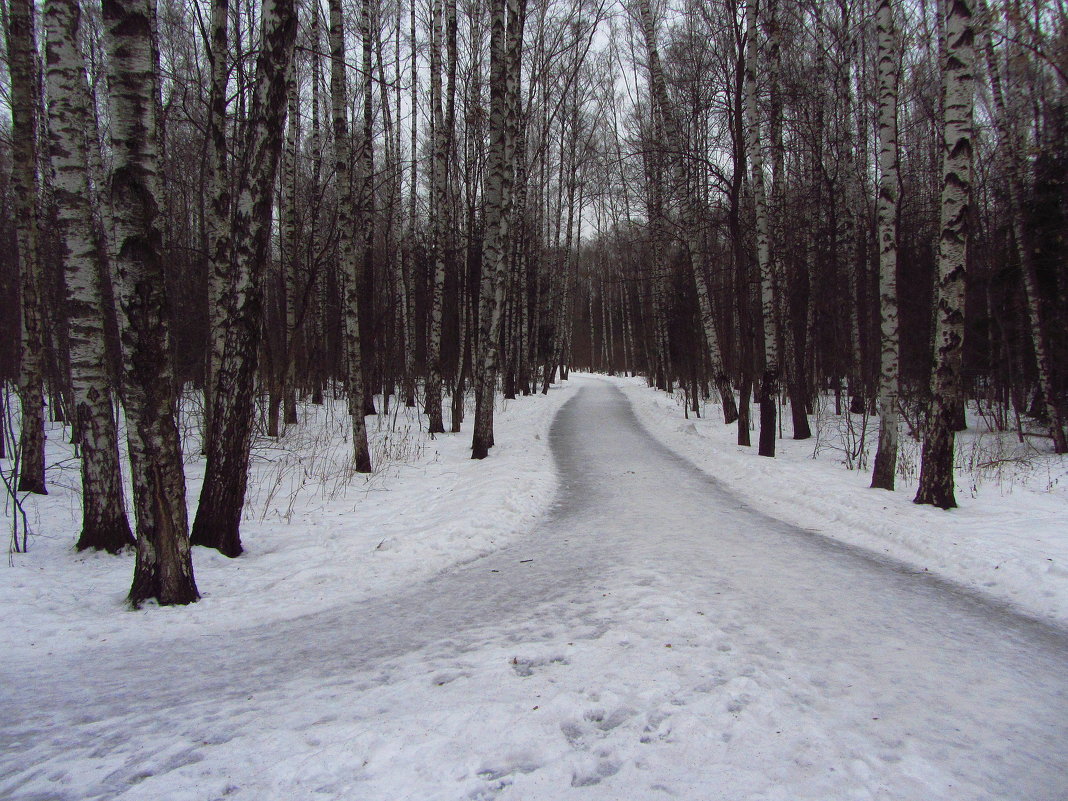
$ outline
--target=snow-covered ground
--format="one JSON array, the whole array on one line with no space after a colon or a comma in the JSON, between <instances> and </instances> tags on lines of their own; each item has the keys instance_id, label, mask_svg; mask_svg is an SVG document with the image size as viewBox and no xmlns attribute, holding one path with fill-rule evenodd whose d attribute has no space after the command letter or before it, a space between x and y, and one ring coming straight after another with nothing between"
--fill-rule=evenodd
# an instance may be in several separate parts
<instances>
[{"instance_id":1,"label":"snow-covered ground","mask_svg":"<svg viewBox=\"0 0 1068 801\"><path fill-rule=\"evenodd\" d=\"M234 561L206 548L194 548L194 569L202 601L183 609L160 608L150 603L137 612L125 611L124 601L132 575L134 554L112 555L74 551L80 520L80 475L68 441L69 429L53 424L47 439L48 497L27 495L23 500L31 530L28 553L8 555L9 567L0 567L0 608L13 619L0 630L0 651L9 655L79 649L89 643L161 636L178 637L284 619L376 595L402 583L421 581L451 565L475 559L526 533L550 502L557 484L545 435L555 413L573 391L566 386L529 398L498 402L492 470L470 460L470 413L462 434L427 435L425 416L395 404L388 414L368 419L375 473L370 477L351 472L349 420L344 400L323 406L302 405L300 426L290 427L279 441L259 437L253 450L242 537L245 553ZM183 419L190 523L205 471L192 415ZM1 505L3 530L10 531L10 502Z\"/></svg>"},{"instance_id":2,"label":"snow-covered ground","mask_svg":"<svg viewBox=\"0 0 1068 801\"><path fill-rule=\"evenodd\" d=\"M924 520L931 531L971 512L915 509L908 491L873 496L863 477L787 443L775 463L733 447L733 430L713 421L686 421L674 400L630 380L577 377L547 395L511 401L497 413L497 446L485 463L468 460L469 431L428 440L415 420L383 421L374 437L382 471L370 479L345 474L347 421L340 409L323 409L280 443L259 442L244 531L247 553L235 561L194 549L202 601L187 608L124 610L132 558L74 554L77 474L71 462L51 470L63 487L31 503L32 551L0 571L0 798L16 801L293 801L460 801L624 801L674 798L695 801L1062 801L1067 798L1068 634L1028 620L899 564L910 557L878 541L878 518ZM190 499L194 504L203 464L189 451ZM867 540L837 541L854 516ZM1026 491L1056 507L1063 495ZM627 393L636 417L611 384Z\"/></svg>"},{"instance_id":3,"label":"snow-covered ground","mask_svg":"<svg viewBox=\"0 0 1068 801\"><path fill-rule=\"evenodd\" d=\"M1068 458L1053 454L1046 439L1030 439L1020 447L1013 432L993 433L984 418L969 414L969 430L958 435L957 509L949 511L913 504L919 467L919 444L908 437L902 424L901 464L895 493L869 489L872 463L878 434L878 418L868 418L866 435L869 459L862 469L848 469L849 455L860 451L861 416L834 416L832 401L813 422L814 440L795 441L789 438L790 419L782 421L788 437L778 440L775 460L756 456L757 431L752 432L752 448L736 445L736 425L724 426L719 405L702 405L702 418L684 412L684 399L649 388L643 378L604 378L625 391L639 419L654 436L758 508L779 519L835 539L876 552L1009 603L1029 615L1068 624Z\"/></svg>"}]
</instances>

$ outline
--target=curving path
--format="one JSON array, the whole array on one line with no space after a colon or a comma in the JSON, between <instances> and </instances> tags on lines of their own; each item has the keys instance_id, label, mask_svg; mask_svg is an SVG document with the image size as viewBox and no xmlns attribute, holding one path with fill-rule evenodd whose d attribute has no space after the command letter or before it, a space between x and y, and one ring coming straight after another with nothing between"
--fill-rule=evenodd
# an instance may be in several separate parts
<instances>
[{"instance_id":1,"label":"curving path","mask_svg":"<svg viewBox=\"0 0 1068 801\"><path fill-rule=\"evenodd\" d=\"M521 542L380 599L266 627L235 628L230 636L151 644L135 652L102 645L50 664L0 664L0 797L8 799L421 799L885 799L1068 800L1068 636L929 578L776 521L747 506L645 433L619 390L593 379L576 379L581 388L556 417L551 435L562 484L554 506L535 531Z\"/></svg>"}]
</instances>

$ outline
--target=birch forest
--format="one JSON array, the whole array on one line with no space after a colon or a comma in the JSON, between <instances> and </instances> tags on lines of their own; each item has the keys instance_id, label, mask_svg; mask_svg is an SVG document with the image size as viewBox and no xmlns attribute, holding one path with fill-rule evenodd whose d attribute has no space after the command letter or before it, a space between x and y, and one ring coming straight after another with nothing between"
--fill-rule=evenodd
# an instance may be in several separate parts
<instances>
[{"instance_id":1,"label":"birch forest","mask_svg":"<svg viewBox=\"0 0 1068 801\"><path fill-rule=\"evenodd\" d=\"M954 508L955 438L976 408L1003 430L1057 454L1068 451L1068 9L1065 0L97 0L4 0L3 134L0 138L0 462L9 504L47 491L46 426L63 421L80 457L82 525L78 549L137 550L129 603L189 604L199 598L191 557L194 544L239 557L252 442L301 426L304 406L343 403L354 472L376 470L367 428L395 408L410 408L434 437L471 437L471 456L492 470L495 404L533 403L576 370L645 377L650 387L680 395L693 414L717 415L757 457L773 457L782 438L810 439L817 399L877 430L870 503L894 488L902 439L923 443L915 503ZM204 459L203 489L193 498L184 473L191 458Z\"/></svg>"}]
</instances>

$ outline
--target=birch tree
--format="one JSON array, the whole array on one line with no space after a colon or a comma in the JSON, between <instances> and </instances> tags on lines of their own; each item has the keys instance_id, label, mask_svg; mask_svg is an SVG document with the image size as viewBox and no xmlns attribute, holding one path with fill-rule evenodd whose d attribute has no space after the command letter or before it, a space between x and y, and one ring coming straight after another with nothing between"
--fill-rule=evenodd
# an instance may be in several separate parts
<instances>
[{"instance_id":1,"label":"birch tree","mask_svg":"<svg viewBox=\"0 0 1068 801\"><path fill-rule=\"evenodd\" d=\"M227 317L225 306L231 266L231 198L226 117L228 90L228 42L229 0L212 0L208 51L211 82L208 107L205 170L205 182L208 194L204 223L208 252L208 295L209 317L208 344L206 351L204 388L206 425L203 434L203 448L212 438L211 429L217 374L224 350Z\"/></svg>"},{"instance_id":2,"label":"birch tree","mask_svg":"<svg viewBox=\"0 0 1068 801\"><path fill-rule=\"evenodd\" d=\"M1035 249L1030 230L1024 219L1025 206L1023 180L1027 172L1024 143L1015 109L1028 103L1026 98L1012 97L1020 94L1017 81L1008 81L1010 92L1005 91L1000 66L994 52L991 29L993 21L985 3L980 0L984 18L983 51L991 84L998 138L1006 159L1009 195L1009 224L1021 270L1030 337L1035 355L1038 381L1055 453L1068 453L1064 411L1058 398L1055 365L1047 321L1043 312L1042 301L1034 255ZM1017 62L1024 61L1018 45L1013 44ZM1017 100L1011 107L1005 96Z\"/></svg>"},{"instance_id":3,"label":"birch tree","mask_svg":"<svg viewBox=\"0 0 1068 801\"><path fill-rule=\"evenodd\" d=\"M944 134L942 154L942 183L938 263L937 310L932 398L922 450L922 462L916 503L934 505L944 509L955 507L954 472L955 416L962 399L961 377L964 328L964 286L971 203L974 90L974 63L973 0L947 0L945 50L942 73L944 101Z\"/></svg>"},{"instance_id":4,"label":"birch tree","mask_svg":"<svg viewBox=\"0 0 1068 801\"><path fill-rule=\"evenodd\" d=\"M183 467L179 435L173 414L176 404L171 360L159 214L156 105L153 93L155 69L152 43L153 15L144 0L104 0L102 7L108 54L109 99L113 164L110 193L115 225L114 261L119 280L124 368L123 398L133 481L137 542L135 570L129 600L134 607L151 598L163 605L192 603L199 598L191 563Z\"/></svg>"},{"instance_id":5,"label":"birch tree","mask_svg":"<svg viewBox=\"0 0 1068 801\"><path fill-rule=\"evenodd\" d=\"M443 17L441 0L433 0L431 7L429 53L430 87L430 126L432 141L432 153L430 169L430 203L431 249L433 264L428 339L428 360L425 390L429 434L444 433L442 406L442 343L443 309L446 271L445 258L445 240L447 228L447 156L448 136L444 125L441 43L443 38Z\"/></svg>"},{"instance_id":6,"label":"birch tree","mask_svg":"<svg viewBox=\"0 0 1068 801\"><path fill-rule=\"evenodd\" d=\"M10 0L6 21L7 52L11 82L12 152L12 172L21 301L21 343L18 384L21 409L18 491L47 495L45 478L44 387L43 273L39 244L37 115L38 79L33 0Z\"/></svg>"},{"instance_id":7,"label":"birch tree","mask_svg":"<svg viewBox=\"0 0 1068 801\"><path fill-rule=\"evenodd\" d=\"M746 0L746 61L745 65L747 146L755 208L757 260L760 282L760 295L762 318L762 345L763 371L760 389L760 422L759 455L775 457L776 409L778 386L778 351L775 330L775 309L767 201L765 185L757 79L760 63L760 49L758 43L758 0Z\"/></svg>"},{"instance_id":8,"label":"birch tree","mask_svg":"<svg viewBox=\"0 0 1068 801\"><path fill-rule=\"evenodd\" d=\"M81 447L82 527L77 549L93 548L115 553L134 543L124 503L116 426L108 375L101 284L109 279L93 227L88 170L87 132L90 128L88 89L79 42L81 10L78 0L48 0L45 13L47 37L47 83L49 126L49 152L55 177L54 193L59 227L59 244L66 277L71 377L75 405L76 429Z\"/></svg>"},{"instance_id":9,"label":"birch tree","mask_svg":"<svg viewBox=\"0 0 1068 801\"><path fill-rule=\"evenodd\" d=\"M889 490L894 490L898 447L899 342L897 296L897 252L898 172L897 121L898 88L901 48L894 17L893 0L878 0L876 25L878 34L879 172L880 176L877 210L878 217L880 302L880 328L881 338L879 396L880 430L871 487Z\"/></svg>"},{"instance_id":10,"label":"birch tree","mask_svg":"<svg viewBox=\"0 0 1068 801\"><path fill-rule=\"evenodd\" d=\"M674 188L680 194L683 217L678 223L687 247L698 299L701 328L712 365L713 380L719 393L725 422L729 424L738 419L733 390L725 370L709 292L704 274L698 220L700 212L693 191L686 186L686 176L682 161L684 151L681 133L675 111L670 101L660 59L649 0L639 0L639 10L647 54L651 94L660 116L666 141L657 144L671 154L670 162Z\"/></svg>"},{"instance_id":11,"label":"birch tree","mask_svg":"<svg viewBox=\"0 0 1068 801\"><path fill-rule=\"evenodd\" d=\"M486 233L483 245L483 271L479 312L478 368L475 376L476 406L472 445L472 459L484 459L493 445L493 411L499 360L501 328L511 236L511 210L519 116L519 88L525 7L525 0L491 0L490 88L491 96L489 129L490 143L487 158L484 196Z\"/></svg>"},{"instance_id":12,"label":"birch tree","mask_svg":"<svg viewBox=\"0 0 1068 801\"><path fill-rule=\"evenodd\" d=\"M296 34L295 0L264 0L261 15L261 40L243 163L239 172L233 220L232 264L225 305L227 310L226 341L217 376L205 476L193 528L192 543L214 548L233 558L241 553L240 522L247 484L254 409L254 385L263 326L263 287L268 259L275 187L287 108L286 82Z\"/></svg>"},{"instance_id":13,"label":"birch tree","mask_svg":"<svg viewBox=\"0 0 1068 801\"><path fill-rule=\"evenodd\" d=\"M348 97L345 69L346 44L340 0L329 0L331 67L330 83L333 115L335 178L337 190L339 267L344 280L343 308L349 414L352 421L354 468L359 472L371 472L371 465L364 412L364 387L360 332L359 283L360 271L356 248L358 235L362 238L362 233L356 230L357 211L354 192L364 184L362 161L357 161L353 171L348 119Z\"/></svg>"}]
</instances>

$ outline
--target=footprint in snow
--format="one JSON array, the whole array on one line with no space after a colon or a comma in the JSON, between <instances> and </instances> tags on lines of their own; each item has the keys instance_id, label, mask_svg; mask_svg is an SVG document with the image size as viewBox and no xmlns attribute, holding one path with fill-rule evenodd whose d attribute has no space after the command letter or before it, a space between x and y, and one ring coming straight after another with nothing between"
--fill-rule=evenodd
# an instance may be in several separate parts
<instances>
[{"instance_id":1,"label":"footprint in snow","mask_svg":"<svg viewBox=\"0 0 1068 801\"><path fill-rule=\"evenodd\" d=\"M514 672L521 677L527 677L532 676L537 668L553 665L566 665L570 664L568 659L563 656L554 656L552 657L513 657L510 664Z\"/></svg>"}]
</instances>

